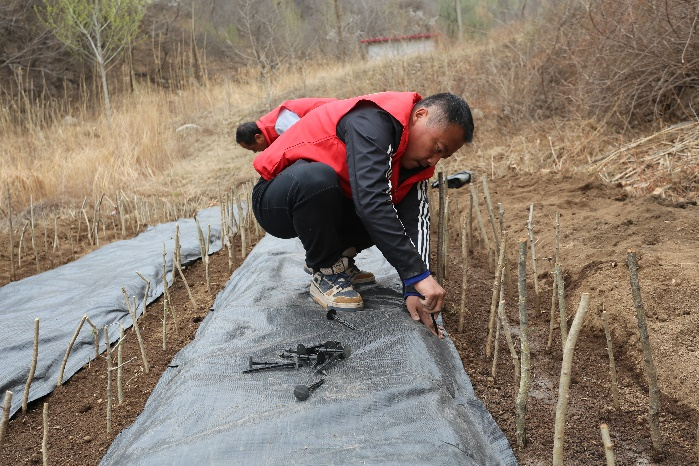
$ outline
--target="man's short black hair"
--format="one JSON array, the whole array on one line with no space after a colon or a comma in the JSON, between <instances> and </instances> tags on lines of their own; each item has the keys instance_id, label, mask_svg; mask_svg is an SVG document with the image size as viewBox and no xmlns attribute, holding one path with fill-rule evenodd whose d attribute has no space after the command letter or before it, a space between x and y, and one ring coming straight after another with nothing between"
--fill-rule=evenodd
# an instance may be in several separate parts
<instances>
[{"instance_id":1,"label":"man's short black hair","mask_svg":"<svg viewBox=\"0 0 699 466\"><path fill-rule=\"evenodd\" d=\"M236 130L236 143L240 144L241 142L250 145L255 143L255 136L262 133L258 126L257 126L255 122L246 122L239 125Z\"/></svg>"},{"instance_id":2,"label":"man's short black hair","mask_svg":"<svg viewBox=\"0 0 699 466\"><path fill-rule=\"evenodd\" d=\"M437 112L432 112L429 120L431 124L449 126L447 125L455 124L461 127L464 133L464 142L469 143L473 141L474 124L470 108L463 98L451 93L438 93L430 96L416 103L414 107L416 109L420 108L437 109Z\"/></svg>"}]
</instances>

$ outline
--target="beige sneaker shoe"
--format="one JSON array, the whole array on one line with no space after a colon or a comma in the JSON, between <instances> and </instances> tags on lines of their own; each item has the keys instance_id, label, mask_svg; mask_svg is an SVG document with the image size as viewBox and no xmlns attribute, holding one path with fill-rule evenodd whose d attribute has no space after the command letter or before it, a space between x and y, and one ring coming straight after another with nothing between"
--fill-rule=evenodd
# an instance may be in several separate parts
<instances>
[{"instance_id":1,"label":"beige sneaker shoe","mask_svg":"<svg viewBox=\"0 0 699 466\"><path fill-rule=\"evenodd\" d=\"M363 309L363 301L361 296L353 287L346 272L348 265L348 258L342 257L331 268L322 268L318 271L314 273L310 287L310 293L313 299L325 309L332 309L350 311L354 311Z\"/></svg>"}]
</instances>

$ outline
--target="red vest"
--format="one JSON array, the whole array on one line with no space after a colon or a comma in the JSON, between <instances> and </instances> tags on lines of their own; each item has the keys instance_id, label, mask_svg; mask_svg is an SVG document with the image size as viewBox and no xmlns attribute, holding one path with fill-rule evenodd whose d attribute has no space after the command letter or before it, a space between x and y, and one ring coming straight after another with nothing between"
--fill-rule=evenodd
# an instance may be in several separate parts
<instances>
[{"instance_id":1,"label":"red vest","mask_svg":"<svg viewBox=\"0 0 699 466\"><path fill-rule=\"evenodd\" d=\"M269 144L275 141L279 136L275 129L276 122L280 113L284 108L297 114L300 118L305 116L310 111L326 103L338 100L334 98L300 98L302 99L289 100L284 102L273 110L256 121L257 126Z\"/></svg>"},{"instance_id":2,"label":"red vest","mask_svg":"<svg viewBox=\"0 0 699 466\"><path fill-rule=\"evenodd\" d=\"M345 144L336 136L336 128L338 121L361 101L371 101L393 116L404 127L399 145L391 155L391 193L393 204L399 203L415 183L431 178L434 172L434 167L430 167L410 177L399 185L399 179L401 167L400 161L405 151L409 133L408 125L414 104L422 99L419 94L407 92L383 92L342 100L324 105L308 115L281 135L277 141L259 154L253 161L254 168L265 180L270 180L291 164L300 159L321 162L331 166L337 173L344 193L348 198L352 197L347 164Z\"/></svg>"}]
</instances>

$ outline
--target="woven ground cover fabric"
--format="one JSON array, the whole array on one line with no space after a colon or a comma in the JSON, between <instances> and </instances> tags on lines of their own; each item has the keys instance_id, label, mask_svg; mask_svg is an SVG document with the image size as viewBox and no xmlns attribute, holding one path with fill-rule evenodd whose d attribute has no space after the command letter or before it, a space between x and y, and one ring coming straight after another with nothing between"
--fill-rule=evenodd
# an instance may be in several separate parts
<instances>
[{"instance_id":1,"label":"woven ground cover fabric","mask_svg":"<svg viewBox=\"0 0 699 466\"><path fill-rule=\"evenodd\" d=\"M398 275L374 247L358 256L357 265L376 274L377 284L359 287L366 304L364 311L339 313L340 317L356 327L356 331L326 317L326 313L309 297L310 275L303 272L304 254L299 240L282 240L266 235L234 273L200 327L193 342L178 353L158 383L136 422L119 434L103 458L101 465L226 464L276 465L281 464L349 464L512 465L517 463L507 440L473 390L451 339L438 340L421 324L413 322L404 308ZM293 389L299 384L309 385L321 378L311 366L246 373L250 356L257 361L278 361L282 352L302 344L307 347L333 340L351 348L350 356L327 369L324 383L304 401L296 400Z\"/></svg>"},{"instance_id":2,"label":"woven ground cover fabric","mask_svg":"<svg viewBox=\"0 0 699 466\"><path fill-rule=\"evenodd\" d=\"M176 225L179 224L182 263L188 263L201 257L198 231L194 219L182 219L153 227L133 238L108 244L77 260L52 270L0 287L0 395L9 390L13 392L11 415L21 408L24 389L33 355L35 317L40 319L38 354L35 376L30 388L28 400L33 401L51 392L56 386L62 361L71 340L84 314L100 331L100 353L106 349L102 329L108 324L110 340L114 343L119 337L118 323L130 328L132 321L122 291L123 286L130 297L136 296L138 316L143 312L144 300L149 304L163 293L162 271L163 263L163 246L165 244L168 278L171 282ZM96 355L92 328L85 322L70 353L63 376L64 382ZM210 254L221 249L221 217L219 207L201 210L197 215L202 229L206 230L211 224ZM146 283L136 272L150 281L149 293L145 298Z\"/></svg>"}]
</instances>

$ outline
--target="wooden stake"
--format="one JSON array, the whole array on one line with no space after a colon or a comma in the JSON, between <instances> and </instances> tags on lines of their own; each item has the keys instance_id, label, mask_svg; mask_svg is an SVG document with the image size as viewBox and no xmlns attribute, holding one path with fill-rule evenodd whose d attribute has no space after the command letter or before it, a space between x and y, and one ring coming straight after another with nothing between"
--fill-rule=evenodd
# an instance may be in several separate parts
<instances>
[{"instance_id":1,"label":"wooden stake","mask_svg":"<svg viewBox=\"0 0 699 466\"><path fill-rule=\"evenodd\" d=\"M462 242L461 246L462 252L462 284L458 325L457 329L460 334L463 330L466 310L465 304L467 285L467 274L469 262L468 241L466 234L466 218L462 223L462 231L461 236Z\"/></svg>"},{"instance_id":2,"label":"wooden stake","mask_svg":"<svg viewBox=\"0 0 699 466\"><path fill-rule=\"evenodd\" d=\"M500 331L502 325L499 320L496 320L495 325L495 334L493 344L494 347L493 352L493 357L491 371L491 375L495 380L497 372L497 364L499 355L499 351L500 343L499 345ZM503 305L504 305L504 301L500 301Z\"/></svg>"},{"instance_id":3,"label":"wooden stake","mask_svg":"<svg viewBox=\"0 0 699 466\"><path fill-rule=\"evenodd\" d=\"M94 243L92 233L92 228L90 225L88 217L83 204L82 212L86 222L86 228L88 233L88 237L90 244L90 245L94 245Z\"/></svg>"},{"instance_id":4,"label":"wooden stake","mask_svg":"<svg viewBox=\"0 0 699 466\"><path fill-rule=\"evenodd\" d=\"M602 309L602 320L606 338L610 369L611 387L614 408L618 411L620 410L619 395L618 391L617 378L614 355L613 352L613 345L610 330L609 331L607 312Z\"/></svg>"},{"instance_id":5,"label":"wooden stake","mask_svg":"<svg viewBox=\"0 0 699 466\"><path fill-rule=\"evenodd\" d=\"M557 263L555 267L557 289L558 291L558 299L560 320L560 324L562 347L564 347L568 336L567 319L567 314L565 301L564 286L563 272L560 264Z\"/></svg>"},{"instance_id":6,"label":"wooden stake","mask_svg":"<svg viewBox=\"0 0 699 466\"><path fill-rule=\"evenodd\" d=\"M166 320L168 311L167 300L168 299L164 299L163 302L164 306L163 311L162 324L162 347L163 351L166 351Z\"/></svg>"},{"instance_id":7,"label":"wooden stake","mask_svg":"<svg viewBox=\"0 0 699 466\"><path fill-rule=\"evenodd\" d=\"M144 294L143 303L143 308L142 315L146 317L147 301L148 299L151 282L141 274L139 272L135 272L142 280L146 282L146 289Z\"/></svg>"},{"instance_id":8,"label":"wooden stake","mask_svg":"<svg viewBox=\"0 0 699 466\"><path fill-rule=\"evenodd\" d=\"M570 381L571 377L574 349L589 303L589 293L582 293L580 304L575 316L567 339L566 340L563 352L563 358L559 386L558 400L556 409L554 437L553 460L553 466L563 466L563 448L564 442L565 420L568 405Z\"/></svg>"},{"instance_id":9,"label":"wooden stake","mask_svg":"<svg viewBox=\"0 0 699 466\"><path fill-rule=\"evenodd\" d=\"M485 229L481 215L477 197L474 188L470 183L469 188L472 192L472 198L474 201L474 210L476 214L477 223L479 232L481 237L488 252L489 258L488 265L489 263L489 269L492 269L491 260L491 249L487 234Z\"/></svg>"},{"instance_id":10,"label":"wooden stake","mask_svg":"<svg viewBox=\"0 0 699 466\"><path fill-rule=\"evenodd\" d=\"M37 274L40 270L38 256L38 251L36 246L35 233L35 227L33 207L33 199L31 194L30 196L30 208L31 230L31 234L32 246L34 254Z\"/></svg>"},{"instance_id":11,"label":"wooden stake","mask_svg":"<svg viewBox=\"0 0 699 466\"><path fill-rule=\"evenodd\" d=\"M136 335L140 350L144 367L144 372L149 374L149 366L145 350L138 325L136 313L135 303L133 308L132 308L130 300L126 292L125 288L122 288L122 292L125 297L128 310L132 318L133 323L133 327Z\"/></svg>"},{"instance_id":12,"label":"wooden stake","mask_svg":"<svg viewBox=\"0 0 699 466\"><path fill-rule=\"evenodd\" d=\"M23 243L25 232L27 228L29 225L29 221L25 221L25 223L21 232L19 243L18 252L18 269L21 268L21 263L23 248Z\"/></svg>"},{"instance_id":13,"label":"wooden stake","mask_svg":"<svg viewBox=\"0 0 699 466\"><path fill-rule=\"evenodd\" d=\"M533 229L533 215L534 203L530 204L529 216L527 224L527 228L529 236L529 240L531 251L531 255L533 271L534 282L535 300L535 309L539 310L539 289L537 269L537 263L535 249L535 243Z\"/></svg>"},{"instance_id":14,"label":"wooden stake","mask_svg":"<svg viewBox=\"0 0 699 466\"><path fill-rule=\"evenodd\" d=\"M112 414L112 378L111 374L112 370L112 364L111 347L108 332L108 326L104 325L104 332L106 347L105 355L106 359L107 367L106 375L107 379L106 398L107 399L106 406L106 433L110 434L111 430Z\"/></svg>"},{"instance_id":15,"label":"wooden stake","mask_svg":"<svg viewBox=\"0 0 699 466\"><path fill-rule=\"evenodd\" d=\"M30 387L34 377L38 358L39 334L39 318L36 318L34 322L34 339L33 354L28 377L25 387L22 404L22 413L26 415Z\"/></svg>"},{"instance_id":16,"label":"wooden stake","mask_svg":"<svg viewBox=\"0 0 699 466\"><path fill-rule=\"evenodd\" d=\"M243 215L242 204L239 196L236 196L236 201L237 209L239 217L238 225L240 233L241 241L241 257L243 261L246 257L247 252L246 251L247 247L245 221L245 215Z\"/></svg>"},{"instance_id":17,"label":"wooden stake","mask_svg":"<svg viewBox=\"0 0 699 466\"><path fill-rule=\"evenodd\" d=\"M498 233L496 228L495 219L491 202L488 187L487 178L485 174L482 177L482 182L484 194L484 197L490 221L494 236L495 251L499 256L499 244Z\"/></svg>"},{"instance_id":18,"label":"wooden stake","mask_svg":"<svg viewBox=\"0 0 699 466\"><path fill-rule=\"evenodd\" d=\"M125 337L124 326L120 323L120 332L119 341L117 347L117 387L118 403L120 406L123 402L123 389L122 385L123 367L123 341Z\"/></svg>"},{"instance_id":19,"label":"wooden stake","mask_svg":"<svg viewBox=\"0 0 699 466\"><path fill-rule=\"evenodd\" d=\"M438 173L439 190L438 188L438 200L439 210L438 214L437 263L437 282L442 286L444 279L443 275L444 267L444 250L445 220L445 185L443 171Z\"/></svg>"},{"instance_id":20,"label":"wooden stake","mask_svg":"<svg viewBox=\"0 0 699 466\"><path fill-rule=\"evenodd\" d=\"M92 323L90 319L86 317L85 321L92 327L92 333L94 342L95 350L95 358L96 360L99 356L99 332L97 327Z\"/></svg>"},{"instance_id":21,"label":"wooden stake","mask_svg":"<svg viewBox=\"0 0 699 466\"><path fill-rule=\"evenodd\" d=\"M9 228L9 236L10 242L9 246L10 270L10 276L11 282L15 280L14 254L14 237L12 221L12 211L10 190L8 186L7 191L8 212Z\"/></svg>"},{"instance_id":22,"label":"wooden stake","mask_svg":"<svg viewBox=\"0 0 699 466\"><path fill-rule=\"evenodd\" d=\"M552 341L553 337L553 333L555 326L555 314L557 299L557 282L556 275L554 272L552 275L552 290L550 312L549 333L546 350L549 351L551 350Z\"/></svg>"},{"instance_id":23,"label":"wooden stake","mask_svg":"<svg viewBox=\"0 0 699 466\"><path fill-rule=\"evenodd\" d=\"M53 251L57 250L56 249L59 245L59 241L57 223L57 214L55 210L54 211L54 234L53 247Z\"/></svg>"},{"instance_id":24,"label":"wooden stake","mask_svg":"<svg viewBox=\"0 0 699 466\"><path fill-rule=\"evenodd\" d=\"M468 251L471 252L473 251L473 217L474 195L474 191L472 187L470 187L469 194L469 203L468 226Z\"/></svg>"},{"instance_id":25,"label":"wooden stake","mask_svg":"<svg viewBox=\"0 0 699 466\"><path fill-rule=\"evenodd\" d=\"M87 315L84 315L81 320L69 344L63 359L59 372L58 377L57 388L61 386L62 384L64 372L67 362L69 355L81 329L87 318Z\"/></svg>"},{"instance_id":26,"label":"wooden stake","mask_svg":"<svg viewBox=\"0 0 699 466\"><path fill-rule=\"evenodd\" d=\"M615 457L613 449L613 446L607 424L603 423L600 427L602 441L604 448L607 466L615 466Z\"/></svg>"},{"instance_id":27,"label":"wooden stake","mask_svg":"<svg viewBox=\"0 0 699 466\"><path fill-rule=\"evenodd\" d=\"M44 403L42 416L43 420L43 427L42 450L42 456L43 466L48 466L48 439L49 435L48 414L48 403Z\"/></svg>"},{"instance_id":28,"label":"wooden stake","mask_svg":"<svg viewBox=\"0 0 699 466\"><path fill-rule=\"evenodd\" d=\"M175 325L177 331L178 329L178 324L173 304L170 295L169 291L169 287L167 279L166 256L166 249L164 241L163 244L163 269L162 273L164 288L165 299L163 301L164 309L164 313L170 312L173 316L173 318ZM173 267L173 278L175 274Z\"/></svg>"},{"instance_id":29,"label":"wooden stake","mask_svg":"<svg viewBox=\"0 0 699 466\"><path fill-rule=\"evenodd\" d=\"M207 230L207 235L204 253L205 272L206 280L207 292L211 293L210 279L209 268L209 252L211 233L211 226L209 223Z\"/></svg>"},{"instance_id":30,"label":"wooden stake","mask_svg":"<svg viewBox=\"0 0 699 466\"><path fill-rule=\"evenodd\" d=\"M560 212L556 212L555 221L555 259L554 264L560 263L559 253L560 249Z\"/></svg>"},{"instance_id":31,"label":"wooden stake","mask_svg":"<svg viewBox=\"0 0 699 466\"><path fill-rule=\"evenodd\" d=\"M631 292L636 310L638 327L643 351L646 374L649 390L649 421L654 457L661 457L663 452L663 447L660 433L659 422L659 392L657 381L656 369L654 364L646 321L645 310L642 301L638 276L638 265L635 251L629 249L627 257L627 263L629 268Z\"/></svg>"},{"instance_id":32,"label":"wooden stake","mask_svg":"<svg viewBox=\"0 0 699 466\"><path fill-rule=\"evenodd\" d=\"M191 302L194 310L197 310L198 308L196 301L194 299L185 277L182 270L178 265L177 269L184 284Z\"/></svg>"},{"instance_id":33,"label":"wooden stake","mask_svg":"<svg viewBox=\"0 0 699 466\"><path fill-rule=\"evenodd\" d=\"M498 307L498 316L502 327L505 333L505 338L513 361L514 373L514 383L518 385L520 378L520 367L519 358L514 345L511 334L511 331L505 310L504 289L503 283L501 280L501 295Z\"/></svg>"},{"instance_id":34,"label":"wooden stake","mask_svg":"<svg viewBox=\"0 0 699 466\"><path fill-rule=\"evenodd\" d=\"M489 358L491 354L491 350L493 334L493 330L495 330L496 314L496 306L498 302L498 298L500 287L500 275L504 267L505 244L504 240L507 235L503 235L503 241L501 247L498 248L500 251L495 273L491 303L489 320L488 335L486 345L486 356Z\"/></svg>"},{"instance_id":35,"label":"wooden stake","mask_svg":"<svg viewBox=\"0 0 699 466\"><path fill-rule=\"evenodd\" d=\"M9 415L11 407L11 401L13 396L13 392L8 390L5 394L3 410L2 417L0 423L0 456L2 453L3 446L9 420Z\"/></svg>"},{"instance_id":36,"label":"wooden stake","mask_svg":"<svg viewBox=\"0 0 699 466\"><path fill-rule=\"evenodd\" d=\"M527 297L526 270L527 238L520 238L519 243L518 270L518 285L520 333L521 373L519 388L516 401L516 432L517 444L519 448L524 448L527 443L527 439L525 425L525 418L527 402L530 384L530 348L528 334Z\"/></svg>"}]
</instances>

